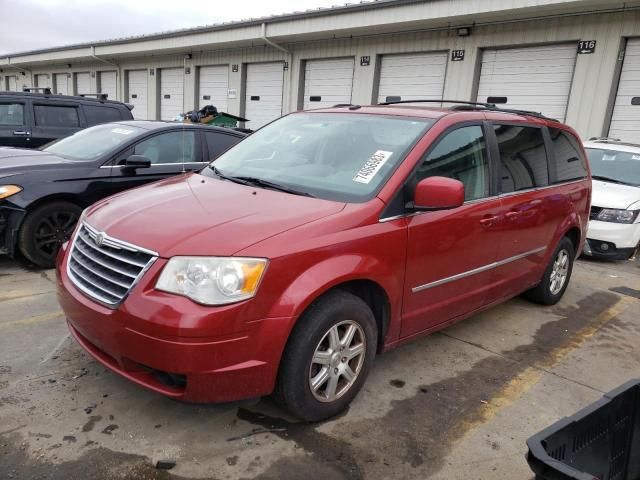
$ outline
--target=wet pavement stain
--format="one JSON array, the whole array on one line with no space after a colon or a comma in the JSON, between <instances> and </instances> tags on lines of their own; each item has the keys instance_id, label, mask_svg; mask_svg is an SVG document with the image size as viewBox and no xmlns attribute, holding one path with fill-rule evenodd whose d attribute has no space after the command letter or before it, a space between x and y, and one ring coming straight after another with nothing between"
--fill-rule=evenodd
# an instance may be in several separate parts
<instances>
[{"instance_id":1,"label":"wet pavement stain","mask_svg":"<svg viewBox=\"0 0 640 480\"><path fill-rule=\"evenodd\" d=\"M254 409L238 408L238 418L260 427L259 433L275 435L300 447L300 455L280 458L261 474L260 462L252 462L254 475L248 470L247 477L264 480L287 479L348 479L427 478L441 469L450 450L471 429L490 418L495 408L504 405L493 399L506 398L520 387L512 385L527 381L526 374L533 366L550 367L600 329L615 324L615 307L622 299L611 292L600 292L583 299L575 306L546 309L560 317L540 326L531 343L480 360L467 371L432 384L418 386L413 397L392 402L391 409L381 418L352 421L346 416L327 433L318 430L319 425L298 423L257 413ZM113 480L141 478L152 480L178 480L185 479L169 472L156 470L147 457L109 450L92 443L78 459L57 464L42 458L35 458L21 445L25 442L20 434L14 433L9 436L0 434L0 472L9 472L16 478L27 478L35 480L71 480L78 479ZM62 439L67 445L76 441L76 437L68 436ZM245 439L231 439L239 442Z\"/></svg>"},{"instance_id":2,"label":"wet pavement stain","mask_svg":"<svg viewBox=\"0 0 640 480\"><path fill-rule=\"evenodd\" d=\"M140 479L151 480L191 480L165 471L156 469L147 457L112 451L101 447L89 449L78 459L57 464L51 463L43 459L33 459L21 446L21 437L15 433L10 437L0 437L0 471L2 479L6 478L36 480L136 480ZM201 480L220 480L214 477Z\"/></svg>"},{"instance_id":3,"label":"wet pavement stain","mask_svg":"<svg viewBox=\"0 0 640 480\"><path fill-rule=\"evenodd\" d=\"M274 433L284 439L295 442L310 455L280 459L257 479L285 478L285 472L304 472L300 477L305 479L326 478L327 473L317 469L337 466L330 478L339 479L382 478L427 478L441 469L450 450L469 430L491 418L497 409L509 403L509 397L520 394L538 381L526 375L533 368L549 368L607 323L615 318L614 308L620 301L620 297L608 292L598 292L579 301L576 306L556 307L548 310L561 317L540 326L531 343L480 360L468 371L432 384L419 387L415 396L393 402L390 411L380 419L346 422L336 426L329 434L319 432L316 425L291 423L244 410L239 410L239 418L270 429L276 426L284 428L286 433Z\"/></svg>"},{"instance_id":4,"label":"wet pavement stain","mask_svg":"<svg viewBox=\"0 0 640 480\"><path fill-rule=\"evenodd\" d=\"M640 290L635 289L627 287L622 286L620 287L615 287L610 289L610 291L628 296L633 298L640 299Z\"/></svg>"}]
</instances>

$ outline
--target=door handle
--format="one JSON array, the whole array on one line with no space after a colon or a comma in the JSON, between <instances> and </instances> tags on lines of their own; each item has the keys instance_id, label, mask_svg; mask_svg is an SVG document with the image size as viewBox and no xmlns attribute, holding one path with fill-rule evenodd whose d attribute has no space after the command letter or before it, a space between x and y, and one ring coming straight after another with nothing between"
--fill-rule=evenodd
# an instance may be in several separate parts
<instances>
[{"instance_id":1,"label":"door handle","mask_svg":"<svg viewBox=\"0 0 640 480\"><path fill-rule=\"evenodd\" d=\"M30 132L26 131L22 131L18 130L13 132L13 135L18 136L26 136L30 135Z\"/></svg>"},{"instance_id":2,"label":"door handle","mask_svg":"<svg viewBox=\"0 0 640 480\"><path fill-rule=\"evenodd\" d=\"M510 220L514 220L520 216L520 212L510 211L505 214L506 219Z\"/></svg>"},{"instance_id":3,"label":"door handle","mask_svg":"<svg viewBox=\"0 0 640 480\"><path fill-rule=\"evenodd\" d=\"M486 216L480 220L480 224L484 226L490 226L500 217L496 216Z\"/></svg>"}]
</instances>

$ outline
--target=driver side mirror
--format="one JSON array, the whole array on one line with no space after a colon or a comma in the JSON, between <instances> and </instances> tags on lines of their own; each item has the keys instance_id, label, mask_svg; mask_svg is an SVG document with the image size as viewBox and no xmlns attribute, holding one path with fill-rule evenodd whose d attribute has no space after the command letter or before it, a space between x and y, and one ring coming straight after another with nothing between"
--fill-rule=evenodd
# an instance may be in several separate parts
<instances>
[{"instance_id":1,"label":"driver side mirror","mask_svg":"<svg viewBox=\"0 0 640 480\"><path fill-rule=\"evenodd\" d=\"M439 177L436 176L423 179L416 186L412 208L416 210L438 210L453 209L462 206L465 199L464 184L457 180L445 177Z\"/></svg>"},{"instance_id":2,"label":"driver side mirror","mask_svg":"<svg viewBox=\"0 0 640 480\"><path fill-rule=\"evenodd\" d=\"M123 166L128 169L134 170L138 168L149 168L151 165L151 161L144 156L140 155L135 155L135 154L128 157L124 162Z\"/></svg>"}]
</instances>

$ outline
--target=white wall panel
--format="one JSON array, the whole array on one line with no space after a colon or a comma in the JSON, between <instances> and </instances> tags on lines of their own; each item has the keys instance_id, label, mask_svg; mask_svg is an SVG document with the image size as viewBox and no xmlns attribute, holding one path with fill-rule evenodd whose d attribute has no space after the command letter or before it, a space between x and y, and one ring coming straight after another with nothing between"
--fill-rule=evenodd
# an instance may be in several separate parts
<instances>
[{"instance_id":1,"label":"white wall panel","mask_svg":"<svg viewBox=\"0 0 640 480\"><path fill-rule=\"evenodd\" d=\"M36 87L43 88L51 87L51 79L49 74L37 74L33 76L36 84Z\"/></svg>"},{"instance_id":2,"label":"white wall panel","mask_svg":"<svg viewBox=\"0 0 640 480\"><path fill-rule=\"evenodd\" d=\"M206 105L214 105L218 110L224 112L228 111L229 68L228 65L220 65L216 66L203 66L199 68L199 78L198 83L199 87L198 94L198 108L202 108Z\"/></svg>"},{"instance_id":3,"label":"white wall panel","mask_svg":"<svg viewBox=\"0 0 640 480\"><path fill-rule=\"evenodd\" d=\"M266 63L249 64L246 66L245 105L245 116L248 120L247 127L252 129L256 129L273 120L281 116L282 112L283 85L284 79L283 64L280 62Z\"/></svg>"},{"instance_id":4,"label":"white wall panel","mask_svg":"<svg viewBox=\"0 0 640 480\"><path fill-rule=\"evenodd\" d=\"M147 70L132 70L128 72L128 103L134 106L132 112L134 119L148 119L148 75Z\"/></svg>"},{"instance_id":5,"label":"white wall panel","mask_svg":"<svg viewBox=\"0 0 640 480\"><path fill-rule=\"evenodd\" d=\"M489 97L507 97L506 107L511 108L537 111L564 122L568 105L577 54L577 44L564 44L508 49L488 49L483 52L480 80L478 91L478 101L487 102Z\"/></svg>"},{"instance_id":6,"label":"white wall panel","mask_svg":"<svg viewBox=\"0 0 640 480\"><path fill-rule=\"evenodd\" d=\"M99 93L104 93L108 95L107 98L110 100L118 100L118 94L117 96L118 89L117 72L113 71L103 71L98 73L99 77Z\"/></svg>"},{"instance_id":7,"label":"white wall panel","mask_svg":"<svg viewBox=\"0 0 640 480\"><path fill-rule=\"evenodd\" d=\"M303 108L307 109L328 107L338 104L347 104L351 103L353 83L354 67L354 58L343 58L341 59L307 60L305 64L304 101Z\"/></svg>"},{"instance_id":8,"label":"white wall panel","mask_svg":"<svg viewBox=\"0 0 640 480\"><path fill-rule=\"evenodd\" d=\"M619 84L617 92L613 114L608 136L635 143L640 143L640 105L632 105L632 99L636 98L640 100L640 39L633 39L628 41L627 45Z\"/></svg>"},{"instance_id":9,"label":"white wall panel","mask_svg":"<svg viewBox=\"0 0 640 480\"><path fill-rule=\"evenodd\" d=\"M75 95L94 93L91 88L91 80L89 72L80 72L75 74Z\"/></svg>"},{"instance_id":10,"label":"white wall panel","mask_svg":"<svg viewBox=\"0 0 640 480\"><path fill-rule=\"evenodd\" d=\"M448 52L439 52L437 53L420 53L389 55L384 55L381 60L378 94L378 102L384 102L389 97L398 97L402 100L415 99L430 99L441 100L443 95L448 58Z\"/></svg>"},{"instance_id":11,"label":"white wall panel","mask_svg":"<svg viewBox=\"0 0 640 480\"><path fill-rule=\"evenodd\" d=\"M184 87L184 72L183 68L165 68L160 70L160 120L170 121L174 120L177 115L183 113Z\"/></svg>"},{"instance_id":12,"label":"white wall panel","mask_svg":"<svg viewBox=\"0 0 640 480\"><path fill-rule=\"evenodd\" d=\"M66 73L58 73L54 75L54 83L55 81L54 89L54 93L62 95L71 95L68 74Z\"/></svg>"}]
</instances>

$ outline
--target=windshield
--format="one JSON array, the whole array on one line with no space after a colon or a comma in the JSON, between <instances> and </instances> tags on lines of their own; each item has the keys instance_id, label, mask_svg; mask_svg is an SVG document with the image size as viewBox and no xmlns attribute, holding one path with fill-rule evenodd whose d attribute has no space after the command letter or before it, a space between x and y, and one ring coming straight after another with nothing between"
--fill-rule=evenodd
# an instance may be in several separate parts
<instances>
[{"instance_id":1,"label":"windshield","mask_svg":"<svg viewBox=\"0 0 640 480\"><path fill-rule=\"evenodd\" d=\"M609 179L612 181L629 185L640 186L640 152L636 153L604 149L587 148L592 175L595 178L599 177L604 180Z\"/></svg>"},{"instance_id":2,"label":"windshield","mask_svg":"<svg viewBox=\"0 0 640 480\"><path fill-rule=\"evenodd\" d=\"M88 128L49 144L41 148L42 151L58 155L64 158L74 160L91 160L95 159L127 142L144 130L137 127L133 127L128 125L114 124L105 124Z\"/></svg>"},{"instance_id":3,"label":"windshield","mask_svg":"<svg viewBox=\"0 0 640 480\"><path fill-rule=\"evenodd\" d=\"M301 113L284 117L256 132L229 150L215 161L215 169L223 176L256 179L277 184L299 193L336 201L362 202L371 198L389 177L415 143L434 122L426 119L412 119L374 115L329 113ZM203 175L214 175L211 169L205 169Z\"/></svg>"}]
</instances>

